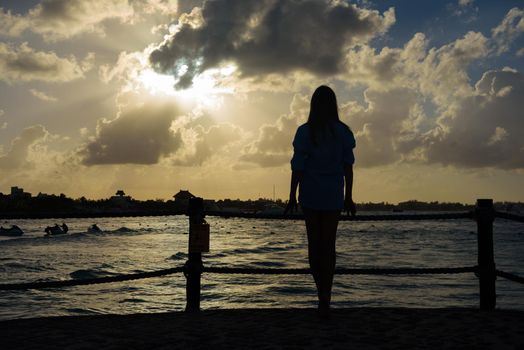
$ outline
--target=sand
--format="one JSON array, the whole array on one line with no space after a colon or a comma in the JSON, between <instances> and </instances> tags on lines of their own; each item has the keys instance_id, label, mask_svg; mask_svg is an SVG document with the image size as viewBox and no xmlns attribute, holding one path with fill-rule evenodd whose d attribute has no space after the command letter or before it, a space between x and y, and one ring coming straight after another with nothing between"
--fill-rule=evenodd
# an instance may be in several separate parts
<instances>
[{"instance_id":1,"label":"sand","mask_svg":"<svg viewBox=\"0 0 524 350\"><path fill-rule=\"evenodd\" d=\"M0 349L256 349L482 349L524 349L524 311L502 310L487 312L471 309L358 308L333 309L330 320L320 319L314 309L255 309L209 310L194 314L179 312L151 314L84 316L74 316L11 320L0 322Z\"/></svg>"}]
</instances>

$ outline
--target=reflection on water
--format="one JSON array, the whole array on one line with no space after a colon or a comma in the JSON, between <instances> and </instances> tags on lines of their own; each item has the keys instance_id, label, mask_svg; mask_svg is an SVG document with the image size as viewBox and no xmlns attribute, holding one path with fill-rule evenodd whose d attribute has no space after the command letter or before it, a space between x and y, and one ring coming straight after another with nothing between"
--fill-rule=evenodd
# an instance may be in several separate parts
<instances>
[{"instance_id":1,"label":"reflection on water","mask_svg":"<svg viewBox=\"0 0 524 350\"><path fill-rule=\"evenodd\" d=\"M90 278L168 268L182 265L187 258L187 216L164 217L83 219L72 219L67 221L71 234L53 237L43 237L43 228L54 223L50 220L20 220L2 223L4 225L17 224L27 233L19 238L0 238L0 279L2 283ZM340 222L337 240L337 267L443 267L476 265L476 224L468 220L452 221L392 222ZM64 289L0 292L0 319L37 316L112 313L161 312L184 309L185 305L185 279L181 273L167 277L101 285L72 287ZM216 266L293 268L307 267L305 228L303 222L215 218L211 217L211 252L203 254L204 264ZM478 307L478 282L473 274L452 275L386 276L335 276L333 307L378 306L427 307ZM230 275L204 274L202 281L202 308L281 307L315 307L316 291L311 277L302 275ZM522 249L524 225L498 220L495 224L495 252L497 268L524 275L524 255L519 253ZM498 278L497 283L498 307L524 309L524 287ZM87 228L96 222L103 232L87 233Z\"/></svg>"}]
</instances>

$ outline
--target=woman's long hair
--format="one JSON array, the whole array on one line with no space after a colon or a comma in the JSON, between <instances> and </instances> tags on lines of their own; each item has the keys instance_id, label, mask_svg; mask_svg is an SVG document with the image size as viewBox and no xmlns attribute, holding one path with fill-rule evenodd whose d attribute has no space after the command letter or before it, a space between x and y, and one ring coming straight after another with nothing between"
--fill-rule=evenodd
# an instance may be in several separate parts
<instances>
[{"instance_id":1,"label":"woman's long hair","mask_svg":"<svg viewBox=\"0 0 524 350\"><path fill-rule=\"evenodd\" d=\"M334 126L334 122L340 122L336 97L335 92L329 87L321 84L314 92L311 99L309 116L307 122L309 126L311 139L314 144L318 144L318 141L329 132L335 137Z\"/></svg>"}]
</instances>

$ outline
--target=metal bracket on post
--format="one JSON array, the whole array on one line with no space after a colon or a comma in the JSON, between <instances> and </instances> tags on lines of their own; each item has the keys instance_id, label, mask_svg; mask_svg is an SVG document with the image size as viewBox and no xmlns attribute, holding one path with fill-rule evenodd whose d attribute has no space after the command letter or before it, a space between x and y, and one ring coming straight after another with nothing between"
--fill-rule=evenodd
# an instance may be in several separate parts
<instances>
[{"instance_id":1,"label":"metal bracket on post","mask_svg":"<svg viewBox=\"0 0 524 350\"><path fill-rule=\"evenodd\" d=\"M189 226L188 259L186 263L184 273L186 277L186 312L195 312L200 311L200 303L202 264L201 252L209 251L209 226L204 219L204 207L202 198L190 198L188 208ZM207 236L205 229L207 226ZM207 238L207 245L206 242L206 236Z\"/></svg>"},{"instance_id":2,"label":"metal bracket on post","mask_svg":"<svg viewBox=\"0 0 524 350\"><path fill-rule=\"evenodd\" d=\"M494 208L492 199L477 199L477 205L475 211L475 218L477 222L478 256L478 270L479 284L480 310L494 310L496 305L496 289L495 285L496 275L496 271L494 259L493 238L493 234Z\"/></svg>"}]
</instances>

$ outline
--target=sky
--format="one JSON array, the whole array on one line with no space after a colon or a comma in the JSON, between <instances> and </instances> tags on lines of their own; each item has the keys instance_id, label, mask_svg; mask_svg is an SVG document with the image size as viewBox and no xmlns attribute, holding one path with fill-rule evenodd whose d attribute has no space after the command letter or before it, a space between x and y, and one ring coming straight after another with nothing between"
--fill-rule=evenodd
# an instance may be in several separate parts
<instances>
[{"instance_id":1,"label":"sky","mask_svg":"<svg viewBox=\"0 0 524 350\"><path fill-rule=\"evenodd\" d=\"M397 202L409 200L474 202L478 198L492 198L497 201L524 201L524 7L522 1L451 0L447 1L245 0L47 0L39 1L0 1L0 192L9 193L11 186L19 186L32 193L63 193L70 197L107 198L120 189L137 199L169 199L182 188L209 199L251 199L276 197L288 199L292 142L296 128L307 120L311 95L318 85L331 85L337 95L341 120L350 126L356 138L354 194L355 202Z\"/></svg>"}]
</instances>

